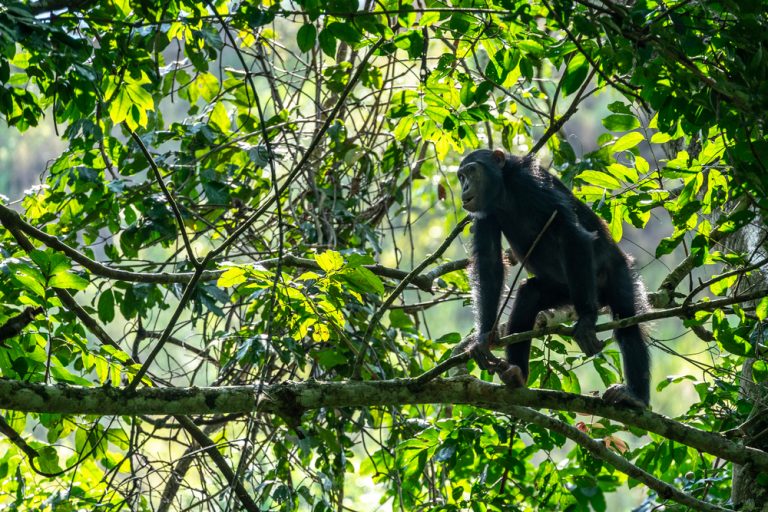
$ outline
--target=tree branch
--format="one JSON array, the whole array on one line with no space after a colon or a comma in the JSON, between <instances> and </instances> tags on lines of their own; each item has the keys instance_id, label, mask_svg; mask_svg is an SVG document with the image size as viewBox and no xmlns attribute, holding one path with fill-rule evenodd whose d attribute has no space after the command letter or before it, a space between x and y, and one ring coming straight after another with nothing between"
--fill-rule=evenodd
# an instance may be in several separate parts
<instances>
[{"instance_id":1,"label":"tree branch","mask_svg":"<svg viewBox=\"0 0 768 512\"><path fill-rule=\"evenodd\" d=\"M0 379L0 401L4 409L40 413L100 415L182 415L248 413L259 412L283 416L310 409L341 407L395 406L439 403L472 405L506 413L514 405L568 411L603 417L646 430L738 464L752 463L762 471L768 471L768 453L741 445L718 434L694 428L648 410L631 409L608 405L601 398L549 390L515 389L482 381L470 376L447 379L436 379L414 390L413 379L374 381L323 382L319 381L289 382L262 386L263 393L259 394L260 385L244 386L172 388L141 388L129 393L124 389L100 386L89 388L59 384L55 385Z\"/></svg>"},{"instance_id":2,"label":"tree branch","mask_svg":"<svg viewBox=\"0 0 768 512\"><path fill-rule=\"evenodd\" d=\"M529 423L535 424L550 431L557 432L572 440L590 452L596 457L603 460L628 476L641 482L651 489L655 490L662 499L674 501L700 511L711 512L725 512L729 510L703 501L681 491L675 487L656 478L651 474L631 463L625 458L612 451L603 443L592 438L575 427L557 419L543 414L526 407L510 406L508 410L509 414Z\"/></svg>"}]
</instances>

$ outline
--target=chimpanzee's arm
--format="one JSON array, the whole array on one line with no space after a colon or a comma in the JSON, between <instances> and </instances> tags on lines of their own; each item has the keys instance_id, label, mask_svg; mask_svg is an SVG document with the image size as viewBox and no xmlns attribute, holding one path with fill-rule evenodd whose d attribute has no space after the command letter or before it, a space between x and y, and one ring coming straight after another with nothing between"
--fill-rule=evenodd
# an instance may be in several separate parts
<instances>
[{"instance_id":1,"label":"chimpanzee's arm","mask_svg":"<svg viewBox=\"0 0 768 512\"><path fill-rule=\"evenodd\" d=\"M474 226L473 263L473 277L475 281L474 291L475 295L477 341L470 350L479 367L491 373L497 373L502 381L509 386L518 387L525 386L525 379L520 368L496 357L492 354L490 348L497 336L495 325L504 276L501 246L501 228L493 217L476 218Z\"/></svg>"},{"instance_id":2,"label":"chimpanzee's arm","mask_svg":"<svg viewBox=\"0 0 768 512\"><path fill-rule=\"evenodd\" d=\"M473 276L476 283L473 288L475 292L476 322L477 333L481 342L487 337L494 338L497 333L491 331L496 320L502 286L504 279L504 271L502 259L501 238L501 230L496 220L491 217L476 218L474 222L473 261Z\"/></svg>"}]
</instances>

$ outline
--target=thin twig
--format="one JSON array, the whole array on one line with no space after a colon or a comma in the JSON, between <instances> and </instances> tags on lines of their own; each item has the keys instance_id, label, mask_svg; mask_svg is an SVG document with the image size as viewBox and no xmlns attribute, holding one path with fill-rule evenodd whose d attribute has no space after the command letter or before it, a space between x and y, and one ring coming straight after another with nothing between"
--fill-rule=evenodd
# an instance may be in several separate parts
<instances>
[{"instance_id":1,"label":"thin twig","mask_svg":"<svg viewBox=\"0 0 768 512\"><path fill-rule=\"evenodd\" d=\"M689 317L692 312L714 310L725 306L754 300L768 296L768 288L733 297L710 301L702 301L695 304L651 311L634 316L595 325L595 332L602 332L621 328L649 321L675 317ZM502 337L496 342L499 344L514 344L555 334L570 336L573 332L573 327L559 325L515 333ZM446 371L471 359L470 351L468 350L445 360L412 380L411 385L417 387L422 386Z\"/></svg>"},{"instance_id":2,"label":"thin twig","mask_svg":"<svg viewBox=\"0 0 768 512\"><path fill-rule=\"evenodd\" d=\"M265 201L263 205L246 219L216 248L211 251L211 257L217 256L223 252L248 229L270 207L277 197L281 197L304 167L311 157L314 151L319 144L321 139L327 131L366 68L368 61L386 40L380 39L371 46L361 61L355 73L350 79L331 112L315 135L313 139L297 164L289 173L277 193Z\"/></svg>"},{"instance_id":3,"label":"thin twig","mask_svg":"<svg viewBox=\"0 0 768 512\"><path fill-rule=\"evenodd\" d=\"M377 326L384 313L410 282L423 271L426 267L439 258L452 242L461 232L471 219L471 217L467 216L459 222L434 253L427 257L418 265L400 282L377 310L373 316L363 337L360 350L358 353L353 371L353 378L358 379L360 376L360 370L368 349L370 337Z\"/></svg>"},{"instance_id":4,"label":"thin twig","mask_svg":"<svg viewBox=\"0 0 768 512\"><path fill-rule=\"evenodd\" d=\"M130 130L130 134L135 143L137 144L152 170L159 185L166 199L169 203L181 234L184 245L190 262L196 269L200 264L195 255L189 238L186 229L179 207L173 196L167 187L156 163L141 139L133 130Z\"/></svg>"}]
</instances>

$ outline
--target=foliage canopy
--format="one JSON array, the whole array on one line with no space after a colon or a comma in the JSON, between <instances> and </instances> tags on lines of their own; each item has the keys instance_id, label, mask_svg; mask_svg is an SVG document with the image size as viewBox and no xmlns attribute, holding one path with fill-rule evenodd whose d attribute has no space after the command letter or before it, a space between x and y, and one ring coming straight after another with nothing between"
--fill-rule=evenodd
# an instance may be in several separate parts
<instances>
[{"instance_id":1,"label":"foliage canopy","mask_svg":"<svg viewBox=\"0 0 768 512\"><path fill-rule=\"evenodd\" d=\"M120 400L146 388L253 386L259 392L286 381L302 381L310 391L301 406L286 395L259 397L250 413L143 416L77 415L52 403L45 413L19 406L0 415L0 504L16 509L249 510L358 510L368 499L398 510L607 510L611 492L647 484L633 504L649 511L660 504L706 510L755 505L731 481L738 462L765 455L761 397L768 374L761 326L768 313L763 280L768 152L768 20L761 0L690 1L490 0L486 2L305 0L249 2L161 0L7 1L0 5L0 114L10 130L32 135L39 124L51 124L68 147L45 168L39 185L0 203L0 375L4 382L102 388ZM454 404L435 385L434 406L407 399L417 377L448 358L469 324L453 324L451 304L469 305L469 283L463 251L446 249L465 226L451 171L465 150L488 145L537 154L604 219L617 242L628 225L643 230L654 217L669 218L668 236L654 238L645 249L671 265L650 296L661 318L676 316L696 335L703 359L677 354L674 340L653 340L657 357L693 360L683 375L653 375L658 396L693 390L692 405L671 424L717 433L701 442L675 434L655 415L594 409L598 416L576 417L588 407L565 401L547 416L519 407L524 394L511 395L509 407L485 402ZM617 351L584 359L564 335L550 334L534 348L530 386L581 394L584 365L606 385L620 380ZM333 392L314 381L403 387L396 405L366 386L358 408L329 405ZM766 467L752 467L741 480L764 485ZM368 495L360 489L360 474L377 485ZM282 401L280 408L258 409L261 400ZM708 307L705 295L730 298ZM469 363L473 376L492 381Z\"/></svg>"}]
</instances>

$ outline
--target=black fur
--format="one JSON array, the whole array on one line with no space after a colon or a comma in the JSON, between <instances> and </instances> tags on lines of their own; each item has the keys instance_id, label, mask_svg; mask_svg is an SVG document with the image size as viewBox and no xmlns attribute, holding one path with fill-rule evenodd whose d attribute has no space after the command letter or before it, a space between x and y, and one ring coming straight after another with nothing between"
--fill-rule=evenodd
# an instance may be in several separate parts
<instances>
[{"instance_id":1,"label":"black fur","mask_svg":"<svg viewBox=\"0 0 768 512\"><path fill-rule=\"evenodd\" d=\"M500 373L509 372L509 366L490 355L489 346L497 334L492 331L498 309L504 276L502 257L501 234L507 239L517 260L521 262L555 210L556 215L525 263L526 269L535 275L520 286L508 323L507 334L532 329L538 311L573 303L578 315L574 338L588 356L603 348L594 331L598 308L607 304L616 318L630 317L646 308L642 284L632 276L629 259L614 242L604 224L591 209L577 199L557 178L539 168L535 160L505 155L501 151L477 150L465 157L459 169L464 207L474 214L473 274L479 342L475 354L480 366ZM642 406L649 404L650 384L650 357L641 327L635 325L614 332L623 356L626 385L612 386L604 397L612 403ZM516 375L507 384L523 385L527 382L530 341L507 346L508 363L520 369L506 375Z\"/></svg>"}]
</instances>

